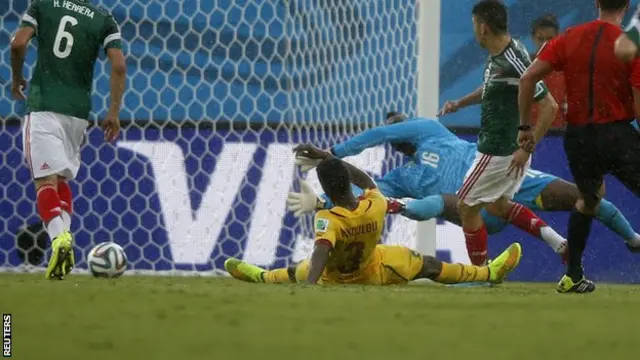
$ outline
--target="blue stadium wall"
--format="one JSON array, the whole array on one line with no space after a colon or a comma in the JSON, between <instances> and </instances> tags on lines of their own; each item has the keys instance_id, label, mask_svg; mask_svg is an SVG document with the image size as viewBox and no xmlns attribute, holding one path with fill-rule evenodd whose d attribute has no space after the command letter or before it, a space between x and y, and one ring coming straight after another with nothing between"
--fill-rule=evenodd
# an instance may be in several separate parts
<instances>
[{"instance_id":1,"label":"blue stadium wall","mask_svg":"<svg viewBox=\"0 0 640 360\"><path fill-rule=\"evenodd\" d=\"M482 81L482 73L487 55L485 51L477 45L474 37L470 11L476 0L442 0L440 94L441 102L451 99L456 99L476 89ZM562 30L570 26L582 22L590 21L598 16L595 7L595 1L585 1L578 6L576 1L566 0L506 0L505 2L509 7L509 25L512 35L522 41L530 51L536 50L531 41L530 27L533 21L540 16L550 13L555 14ZM474 109L450 115L441 120L449 126L464 127L478 127L479 109ZM639 2L631 1L633 6ZM630 11L627 18L631 16Z\"/></svg>"},{"instance_id":2,"label":"blue stadium wall","mask_svg":"<svg viewBox=\"0 0 640 360\"><path fill-rule=\"evenodd\" d=\"M317 118L324 113L349 112L343 108L325 109L290 103L286 94L288 84L296 79L288 78L282 61L286 56L281 34L286 27L284 2L274 2L265 7L234 15L239 19L258 15L263 18L263 26L233 32L227 23L207 24L197 17L187 18L179 13L199 6L196 1L167 2L165 10L169 17L162 16L161 2L151 1L146 9L134 1L104 0L114 7L125 38L138 30L145 40L128 44L131 89L127 95L123 119L161 122L167 119L198 121L213 112L225 120L255 123L288 122L301 117ZM272 145L299 141L299 137L283 130L236 134L210 130L142 129L130 128L123 133L122 141L173 141L189 156L184 163L184 176L188 176L189 198L193 211L197 211L210 179L217 172L210 160L224 150L221 141L202 142L202 138L260 144L226 216L225 224L229 230L218 239L209 256L212 261L197 265L174 264L160 203L155 174L148 159L121 148L103 146L99 130L92 131L83 154L84 167L79 176L82 187L73 190L88 195L75 203L76 216L82 218L83 228L76 229L78 247L86 249L97 239L106 239L113 235L127 246L127 254L137 269L148 270L188 269L209 270L220 268L225 257L241 253L247 242L247 224L251 222L251 209L256 206L255 188L262 180L266 155L264 149ZM440 101L457 98L476 88L480 82L484 52L474 43L469 12L474 0L444 0L442 4L441 68ZM15 247L15 233L26 223L38 220L31 200L35 195L31 187L23 194L30 175L21 158L19 127L6 125L0 133L0 238L0 265L20 264ZM589 274L597 280L617 282L640 282L640 258L630 255L620 239L596 223L585 258ZM574 1L542 0L507 1L510 8L510 25L514 35L523 39L529 45L529 26L533 19L552 10L559 18L562 26L590 19L596 14L592 6L576 7ZM556 281L563 271L558 259L543 245L515 230L509 229L491 239L493 253L513 241L523 241L526 257L513 279L531 281ZM534 168L570 179L560 137L551 137L542 144L534 159ZM627 215L636 229L640 228L639 201L613 180L608 180L608 197ZM272 265L278 266L290 261L293 255L291 249L300 229L288 213L280 225L294 231L279 231L279 245ZM5 94L0 100L0 118L20 114L21 108L15 110L9 97L9 60L4 50L0 73L0 83ZM9 2L1 2L0 11L3 21L0 30L0 43L7 44L18 20L18 14L9 11ZM469 109L442 119L446 124L457 127L477 127L479 115L477 109ZM239 40L243 46L269 55L251 67L233 50L233 39ZM411 90L398 87L362 101L393 103L399 92ZM566 233L566 214L543 217L561 233ZM205 51L187 39L199 37L212 44L224 44ZM108 83L99 66L97 92L106 95ZM383 67L390 59L381 58L379 71L388 76L406 69ZM105 96L95 96L96 116L104 109ZM214 102L207 106L207 99L218 96L229 97L229 101ZM232 13L232 1L220 1L218 5ZM399 36L415 36L415 30L410 27L401 31ZM14 6L23 12L27 1L16 1ZM368 114L362 121L376 123L375 114ZM150 89L162 88L167 83L172 89L158 92ZM445 250L437 254L444 259L452 257ZM372 49L361 47L356 54L364 54ZM319 64L307 59L309 67L319 68ZM364 83L354 83L355 88L371 86ZM395 8L396 2L390 0L384 3ZM254 100L242 102L245 94ZM311 107L318 113L303 113ZM130 18L124 18L126 5ZM201 12L214 11L203 6ZM412 12L401 13L409 19ZM471 141L473 135L462 135ZM356 29L347 34L360 34ZM337 72L337 80L345 76ZM121 182L124 173L129 178ZM199 66L189 67L191 61Z\"/></svg>"}]
</instances>

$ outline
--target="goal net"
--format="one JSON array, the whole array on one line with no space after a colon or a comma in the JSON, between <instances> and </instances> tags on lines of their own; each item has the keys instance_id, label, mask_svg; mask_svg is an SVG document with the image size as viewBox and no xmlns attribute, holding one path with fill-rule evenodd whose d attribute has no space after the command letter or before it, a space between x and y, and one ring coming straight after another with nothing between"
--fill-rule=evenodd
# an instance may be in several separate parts
<instances>
[{"instance_id":1,"label":"goal net","mask_svg":"<svg viewBox=\"0 0 640 360\"><path fill-rule=\"evenodd\" d=\"M79 268L86 268L84 260L91 247L103 241L114 241L124 247L132 270L161 272L165 271L210 272L222 269L224 260L232 255L266 267L284 266L307 255L313 228L311 216L296 219L286 211L286 193L299 189L299 179L306 178L320 191L314 171L302 175L293 163L292 149L297 143L310 142L325 148L367 128L380 124L388 111L399 110L415 116L418 105L417 76L418 19L416 2L401 0L278 0L274 1L104 0L98 2L113 13L121 28L128 65L128 85L121 117L124 129L116 144L105 144L100 128L91 127L82 154L83 167L72 185L74 196L73 230ZM28 170L23 161L20 126L25 104L10 101L10 51L8 45L0 49L4 61L0 65L4 93L0 105L3 129L0 133L0 266L6 270L45 265L42 251L49 246L35 209L35 193ZM387 147L377 147L349 160L377 177L401 163L401 158ZM92 120L101 119L107 109L109 93L109 65L102 59L96 67ZM1 6L0 40L7 45L29 3L25 0L16 0ZM415 245L416 224L396 216L387 227L385 241ZM35 60L35 46L29 48L26 70L30 74Z\"/></svg>"}]
</instances>

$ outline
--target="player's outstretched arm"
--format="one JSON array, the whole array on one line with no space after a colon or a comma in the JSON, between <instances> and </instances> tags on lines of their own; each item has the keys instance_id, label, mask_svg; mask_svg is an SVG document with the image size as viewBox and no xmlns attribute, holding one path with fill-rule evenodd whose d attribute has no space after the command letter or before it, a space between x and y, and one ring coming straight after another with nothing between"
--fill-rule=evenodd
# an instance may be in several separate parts
<instances>
[{"instance_id":1,"label":"player's outstretched arm","mask_svg":"<svg viewBox=\"0 0 640 360\"><path fill-rule=\"evenodd\" d=\"M452 113L456 112L461 109L469 106L478 104L482 101L483 86L479 86L476 90L457 100L445 102L442 108L437 115L442 116Z\"/></svg>"},{"instance_id":2,"label":"player's outstretched arm","mask_svg":"<svg viewBox=\"0 0 640 360\"><path fill-rule=\"evenodd\" d=\"M333 146L331 150L335 157L342 158L359 154L366 149L387 143L413 142L419 137L424 135L429 130L423 121L406 121L390 125L379 126L365 131L355 136L340 144Z\"/></svg>"},{"instance_id":3,"label":"player's outstretched arm","mask_svg":"<svg viewBox=\"0 0 640 360\"><path fill-rule=\"evenodd\" d=\"M362 189L373 189L377 187L374 181L365 172L346 162L341 160L349 172L350 177L353 184ZM318 159L323 160L333 157L331 153L320 149L313 145L309 144L297 145L293 150L297 155L311 159Z\"/></svg>"},{"instance_id":4,"label":"player's outstretched arm","mask_svg":"<svg viewBox=\"0 0 640 360\"><path fill-rule=\"evenodd\" d=\"M126 76L126 61L123 53L120 48L113 47L106 50L108 58L111 63L111 70L110 85L111 89L110 100L111 101L108 113L103 123L103 127L105 132L105 139L108 141L113 141L118 135L120 128L119 113L125 88Z\"/></svg>"},{"instance_id":5,"label":"player's outstretched arm","mask_svg":"<svg viewBox=\"0 0 640 360\"><path fill-rule=\"evenodd\" d=\"M11 43L11 57L12 79L12 91L13 97L17 100L24 100L25 98L23 91L26 87L27 83L23 76L23 67L28 44L35 33L35 29L32 27L21 27L16 33Z\"/></svg>"}]
</instances>

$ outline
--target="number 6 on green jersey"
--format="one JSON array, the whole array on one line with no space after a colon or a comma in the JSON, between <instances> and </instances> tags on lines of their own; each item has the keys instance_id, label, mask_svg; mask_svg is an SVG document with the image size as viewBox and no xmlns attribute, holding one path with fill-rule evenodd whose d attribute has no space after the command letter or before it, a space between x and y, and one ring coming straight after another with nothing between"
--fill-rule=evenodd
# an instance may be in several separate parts
<instances>
[{"instance_id":1,"label":"number 6 on green jersey","mask_svg":"<svg viewBox=\"0 0 640 360\"><path fill-rule=\"evenodd\" d=\"M70 23L70 26L75 26L78 24L78 20L72 16L64 15L60 21L56 36L54 41L53 50L54 55L61 59L67 58L71 53L74 41L73 35L65 30L66 26ZM66 42L63 47L61 46L63 38Z\"/></svg>"},{"instance_id":2,"label":"number 6 on green jersey","mask_svg":"<svg viewBox=\"0 0 640 360\"><path fill-rule=\"evenodd\" d=\"M88 117L91 107L91 97L94 65L101 46L106 51L111 48L121 49L121 35L117 24L112 16L104 9L82 0L34 0L21 20L21 27L30 27L34 29L38 45L37 65L33 74L27 106L27 112L50 111L84 119Z\"/></svg>"}]
</instances>

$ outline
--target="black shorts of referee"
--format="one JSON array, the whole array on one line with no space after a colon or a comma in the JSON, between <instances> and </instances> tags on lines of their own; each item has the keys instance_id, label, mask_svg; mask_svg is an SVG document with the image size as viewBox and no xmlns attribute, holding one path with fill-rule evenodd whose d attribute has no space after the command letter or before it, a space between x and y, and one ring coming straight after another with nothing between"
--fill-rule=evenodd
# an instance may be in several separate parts
<instances>
[{"instance_id":1,"label":"black shorts of referee","mask_svg":"<svg viewBox=\"0 0 640 360\"><path fill-rule=\"evenodd\" d=\"M581 126L575 126L569 125L565 133L564 146L570 169L576 184L583 195L596 199L602 197L600 191L605 175L610 174L617 178L620 182L637 196L640 196L640 131L634 127L631 119L606 123L597 124L591 123Z\"/></svg>"}]
</instances>

